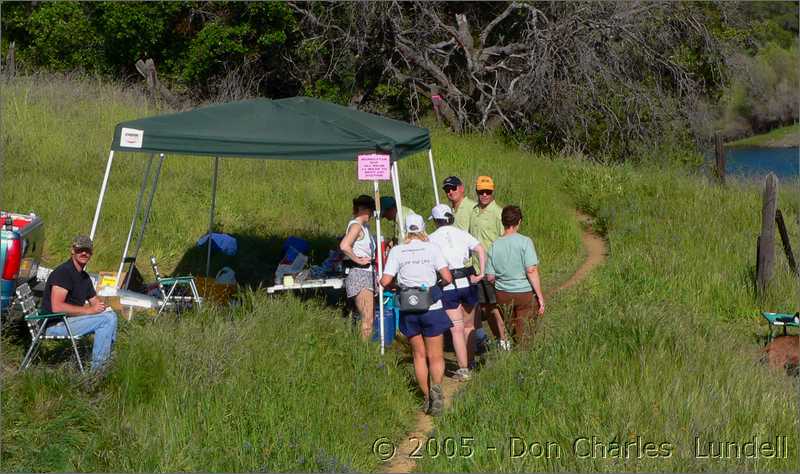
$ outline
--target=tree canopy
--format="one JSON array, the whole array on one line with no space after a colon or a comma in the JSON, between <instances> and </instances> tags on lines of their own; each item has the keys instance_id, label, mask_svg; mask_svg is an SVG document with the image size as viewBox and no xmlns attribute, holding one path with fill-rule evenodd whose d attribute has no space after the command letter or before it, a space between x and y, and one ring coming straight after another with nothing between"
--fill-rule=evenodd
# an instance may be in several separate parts
<instances>
[{"instance_id":1,"label":"tree canopy","mask_svg":"<svg viewBox=\"0 0 800 474\"><path fill-rule=\"evenodd\" d=\"M731 139L797 121L798 2L429 2L40 2L2 3L3 60L13 42L17 70L83 71L126 81L140 81L135 62L152 58L160 78L172 92L194 103L257 97L280 98L304 94L406 120L433 112L452 129L459 132L495 130L528 147L579 150L591 155L628 156L637 145L666 139L689 146L704 142L717 130Z\"/></svg>"}]
</instances>

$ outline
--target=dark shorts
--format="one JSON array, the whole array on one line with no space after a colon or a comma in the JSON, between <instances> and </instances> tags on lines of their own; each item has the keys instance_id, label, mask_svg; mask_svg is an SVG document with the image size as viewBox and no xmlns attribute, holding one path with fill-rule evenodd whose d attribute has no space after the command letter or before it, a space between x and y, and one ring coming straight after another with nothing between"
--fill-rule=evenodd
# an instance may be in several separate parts
<instances>
[{"instance_id":1,"label":"dark shorts","mask_svg":"<svg viewBox=\"0 0 800 474\"><path fill-rule=\"evenodd\" d=\"M460 304L466 307L474 307L478 301L478 289L477 285L470 285L466 287L443 291L442 302L445 310L456 309Z\"/></svg>"},{"instance_id":2,"label":"dark shorts","mask_svg":"<svg viewBox=\"0 0 800 474\"><path fill-rule=\"evenodd\" d=\"M446 314L443 309L431 310L425 313L412 313L400 312L400 331L408 338L421 334L425 337L433 337L441 335L452 327L452 322Z\"/></svg>"},{"instance_id":3,"label":"dark shorts","mask_svg":"<svg viewBox=\"0 0 800 474\"><path fill-rule=\"evenodd\" d=\"M481 304L497 304L495 286L484 279L477 283L478 297L478 302Z\"/></svg>"}]
</instances>

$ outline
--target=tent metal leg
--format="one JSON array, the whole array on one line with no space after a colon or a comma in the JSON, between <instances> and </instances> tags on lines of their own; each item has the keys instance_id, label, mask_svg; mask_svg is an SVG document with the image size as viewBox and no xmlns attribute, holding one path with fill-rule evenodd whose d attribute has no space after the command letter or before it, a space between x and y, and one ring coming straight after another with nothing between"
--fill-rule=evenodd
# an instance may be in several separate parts
<instances>
[{"instance_id":1,"label":"tent metal leg","mask_svg":"<svg viewBox=\"0 0 800 474\"><path fill-rule=\"evenodd\" d=\"M160 159L153 177L152 186L150 193L148 197L148 202L144 212L140 229L137 239L136 248L132 255L125 259L130 263L124 287L127 291L130 281L131 273L142 244L145 231L149 221L149 217L157 187L162 167L165 160L165 156L163 153L159 155Z\"/></svg>"},{"instance_id":2,"label":"tent metal leg","mask_svg":"<svg viewBox=\"0 0 800 474\"><path fill-rule=\"evenodd\" d=\"M400 186L397 162L395 160L392 164L391 171L393 190L397 208L397 214L396 218L399 226L400 226L400 233L401 239L405 239L405 216L403 215L401 195L400 192Z\"/></svg>"},{"instance_id":3,"label":"tent metal leg","mask_svg":"<svg viewBox=\"0 0 800 474\"><path fill-rule=\"evenodd\" d=\"M211 201L208 234L208 242L206 271L205 273L208 278L210 276L211 256L211 250L212 246L211 235L213 230L215 206L218 173L219 161L219 157L215 157L214 162L214 172L212 180L212 197Z\"/></svg>"},{"instance_id":4,"label":"tent metal leg","mask_svg":"<svg viewBox=\"0 0 800 474\"><path fill-rule=\"evenodd\" d=\"M378 180L373 180L374 193L374 197L376 205L376 213L375 218L376 222L377 248L377 268L378 276L377 280L379 281L383 274L383 257L381 225L380 212L381 212L380 203L380 194ZM380 339L381 355L384 355L386 342L385 340L384 317L384 310L383 287L379 284L376 292L379 300L379 321Z\"/></svg>"},{"instance_id":5,"label":"tent metal leg","mask_svg":"<svg viewBox=\"0 0 800 474\"><path fill-rule=\"evenodd\" d=\"M115 151L111 150L108 157L107 164L101 188L99 197L91 228L90 235L89 235L91 239L94 239L95 234L98 223L104 197L105 192L107 188L109 175L111 170L113 160L114 152Z\"/></svg>"},{"instance_id":6,"label":"tent metal leg","mask_svg":"<svg viewBox=\"0 0 800 474\"><path fill-rule=\"evenodd\" d=\"M155 155L151 154L146 166L139 193L136 202L136 208L130 226L122 258L119 265L116 277L117 287L122 287L120 278L128 252L135 225L141 211L142 198L146 189L153 160Z\"/></svg>"},{"instance_id":7,"label":"tent metal leg","mask_svg":"<svg viewBox=\"0 0 800 474\"><path fill-rule=\"evenodd\" d=\"M437 205L440 203L438 189L437 180L435 170L434 162L432 153L432 149L429 149L428 152L431 175L433 184L433 188L436 204Z\"/></svg>"}]
</instances>

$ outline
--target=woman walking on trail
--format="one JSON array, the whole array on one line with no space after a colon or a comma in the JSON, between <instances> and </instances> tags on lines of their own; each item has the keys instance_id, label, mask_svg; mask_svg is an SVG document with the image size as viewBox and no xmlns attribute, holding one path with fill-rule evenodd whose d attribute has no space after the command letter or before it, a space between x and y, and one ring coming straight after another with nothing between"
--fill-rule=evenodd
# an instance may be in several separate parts
<instances>
[{"instance_id":1,"label":"woman walking on trail","mask_svg":"<svg viewBox=\"0 0 800 474\"><path fill-rule=\"evenodd\" d=\"M425 398L424 410L435 417L442 413L444 405L444 395L441 385L444 373L443 334L453 325L442 308L441 291L437 284L437 273L444 284L451 284L452 277L441 251L436 245L430 242L425 232L423 217L415 214L407 215L405 224L407 233L405 242L392 248L389 254L381 281L382 287L388 287L394 283L399 287L400 330L409 340L412 347L414 367L416 378Z\"/></svg>"},{"instance_id":2,"label":"woman walking on trail","mask_svg":"<svg viewBox=\"0 0 800 474\"><path fill-rule=\"evenodd\" d=\"M346 233L339 246L341 250L349 260L344 261L348 272L345 282L346 294L348 298L354 298L356 307L361 317L361 336L363 340L370 340L372 333L374 310L375 280L372 262L376 246L374 238L370 234L368 223L375 210L375 201L371 196L361 195L353 200L353 219L348 222Z\"/></svg>"},{"instance_id":3,"label":"woman walking on trail","mask_svg":"<svg viewBox=\"0 0 800 474\"><path fill-rule=\"evenodd\" d=\"M501 215L504 232L493 244L488 253L489 261L486 270L486 276L489 281L495 281L497 292L497 302L499 306L512 308L504 316L505 321L511 316L516 339L519 344L527 343L535 331L535 327L545 310L545 303L541 288L538 266L539 261L531 238L517 233L523 216L518 206L510 205L503 208ZM534 324L533 328L527 327Z\"/></svg>"},{"instance_id":4,"label":"woman walking on trail","mask_svg":"<svg viewBox=\"0 0 800 474\"><path fill-rule=\"evenodd\" d=\"M430 240L441 249L453 277L453 282L443 288L443 302L444 308L453 325L451 333L459 369L453 374L453 378L459 381L467 380L471 377L470 366L474 363L475 347L474 333L475 325L474 319L478 296L476 284L483 279L486 261L486 253L479 241L467 232L453 225L455 218L452 209L443 203L433 207L431 217L437 226L437 230L430 235ZM478 254L479 272L477 276L470 264L470 251Z\"/></svg>"}]
</instances>

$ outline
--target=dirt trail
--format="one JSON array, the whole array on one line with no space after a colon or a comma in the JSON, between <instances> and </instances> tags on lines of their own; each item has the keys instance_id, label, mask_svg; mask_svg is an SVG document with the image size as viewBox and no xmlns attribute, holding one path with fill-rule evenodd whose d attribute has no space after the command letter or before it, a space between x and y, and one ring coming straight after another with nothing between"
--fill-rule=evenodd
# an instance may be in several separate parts
<instances>
[{"instance_id":1,"label":"dirt trail","mask_svg":"<svg viewBox=\"0 0 800 474\"><path fill-rule=\"evenodd\" d=\"M606 242L591 229L591 217L576 210L576 219L585 226L582 236L582 242L587 254L587 258L574 274L566 281L553 290L546 292L546 302L556 293L562 290L570 288L582 280L595 267L603 262L607 256ZM415 467L415 460L409 457L411 453L427 440L429 434L433 429L433 418L419 411L416 415L415 427L397 449L396 455L384 467L383 472L396 473L410 473ZM445 398L445 410L449 409L454 395L464 384L445 376L442 385Z\"/></svg>"}]
</instances>

